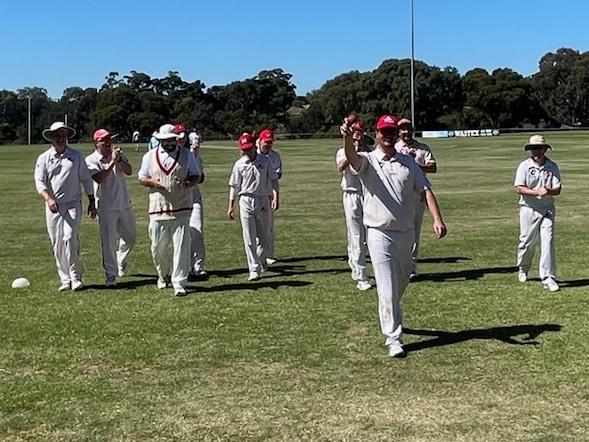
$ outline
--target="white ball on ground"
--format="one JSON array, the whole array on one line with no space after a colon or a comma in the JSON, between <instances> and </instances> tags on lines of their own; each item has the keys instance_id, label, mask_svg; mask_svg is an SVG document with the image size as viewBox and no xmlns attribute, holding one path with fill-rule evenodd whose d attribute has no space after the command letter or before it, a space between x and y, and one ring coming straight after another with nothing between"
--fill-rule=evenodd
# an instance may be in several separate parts
<instances>
[{"instance_id":1,"label":"white ball on ground","mask_svg":"<svg viewBox=\"0 0 589 442\"><path fill-rule=\"evenodd\" d=\"M12 288L25 288L30 286L30 283L27 278L21 277L17 278L12 282Z\"/></svg>"}]
</instances>

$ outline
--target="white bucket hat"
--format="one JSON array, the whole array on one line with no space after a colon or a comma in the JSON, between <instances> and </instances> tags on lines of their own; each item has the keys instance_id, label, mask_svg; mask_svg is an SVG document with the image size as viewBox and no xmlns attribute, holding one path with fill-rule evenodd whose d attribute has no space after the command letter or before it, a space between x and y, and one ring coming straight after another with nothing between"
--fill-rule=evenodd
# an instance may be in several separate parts
<instances>
[{"instance_id":1,"label":"white bucket hat","mask_svg":"<svg viewBox=\"0 0 589 442\"><path fill-rule=\"evenodd\" d=\"M175 126L171 124L163 124L159 129L159 131L154 133L153 135L156 139L161 140L178 139L179 137L177 133L175 133Z\"/></svg>"},{"instance_id":2,"label":"white bucket hat","mask_svg":"<svg viewBox=\"0 0 589 442\"><path fill-rule=\"evenodd\" d=\"M48 129L43 130L42 135L47 141L53 141L52 137L53 133L61 129L66 129L68 132L68 138L74 136L76 132L72 127L66 126L64 122L59 121L51 124L50 128Z\"/></svg>"},{"instance_id":3,"label":"white bucket hat","mask_svg":"<svg viewBox=\"0 0 589 442\"><path fill-rule=\"evenodd\" d=\"M552 149L552 147L547 143L545 141L544 137L541 135L533 135L529 137L529 142L524 146L524 150L528 150L545 147Z\"/></svg>"}]
</instances>

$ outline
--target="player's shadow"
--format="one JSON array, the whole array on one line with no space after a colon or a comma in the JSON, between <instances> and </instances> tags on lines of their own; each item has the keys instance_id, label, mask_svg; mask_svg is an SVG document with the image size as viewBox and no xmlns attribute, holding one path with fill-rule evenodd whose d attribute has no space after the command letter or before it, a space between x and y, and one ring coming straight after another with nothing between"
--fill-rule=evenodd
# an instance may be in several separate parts
<instances>
[{"instance_id":1,"label":"player's shadow","mask_svg":"<svg viewBox=\"0 0 589 442\"><path fill-rule=\"evenodd\" d=\"M202 294L223 292L227 291L250 290L255 290L268 288L277 289L284 287L295 287L297 288L309 286L313 282L305 281L291 281L277 280L267 281L264 276L263 279L258 281L246 282L241 283L225 284L209 287L189 286L188 291L189 295L197 295Z\"/></svg>"},{"instance_id":2,"label":"player's shadow","mask_svg":"<svg viewBox=\"0 0 589 442\"><path fill-rule=\"evenodd\" d=\"M463 261L469 261L472 259L468 257L456 256L451 256L449 257L438 257L422 258L418 258L417 262L420 263L457 263Z\"/></svg>"},{"instance_id":3,"label":"player's shadow","mask_svg":"<svg viewBox=\"0 0 589 442\"><path fill-rule=\"evenodd\" d=\"M589 286L589 278L584 278L586 279L568 280L563 280L559 281L559 284L561 288L567 287L571 288L572 287L582 287Z\"/></svg>"},{"instance_id":4,"label":"player's shadow","mask_svg":"<svg viewBox=\"0 0 589 442\"><path fill-rule=\"evenodd\" d=\"M108 288L103 284L93 284L85 285L81 291L92 290L107 290L111 291L122 290L133 290L137 288L145 286L153 285L155 286L157 278L152 275L132 275L135 276L141 276L147 279L133 280L118 280L116 287Z\"/></svg>"},{"instance_id":5,"label":"player's shadow","mask_svg":"<svg viewBox=\"0 0 589 442\"><path fill-rule=\"evenodd\" d=\"M320 255L316 256L306 256L300 257L280 258L277 264L288 263L293 263L307 261L343 261L347 263L348 257L344 255Z\"/></svg>"},{"instance_id":6,"label":"player's shadow","mask_svg":"<svg viewBox=\"0 0 589 442\"><path fill-rule=\"evenodd\" d=\"M419 275L413 281L427 281L440 282L462 280L474 280L482 278L489 274L505 274L517 272L517 267L513 266L507 266L505 267L491 267L476 269L470 269L448 272L444 272L424 273Z\"/></svg>"},{"instance_id":7,"label":"player's shadow","mask_svg":"<svg viewBox=\"0 0 589 442\"><path fill-rule=\"evenodd\" d=\"M282 265L274 264L268 268L266 273L268 278L273 278L277 277L290 276L309 275L314 274L335 274L346 273L350 272L349 268L331 268L325 269L307 270L306 265Z\"/></svg>"},{"instance_id":8,"label":"player's shadow","mask_svg":"<svg viewBox=\"0 0 589 442\"><path fill-rule=\"evenodd\" d=\"M543 333L548 332L557 332L561 330L563 326L556 324L525 324L523 325L516 325L464 330L455 332L436 330L415 329L405 328L404 333L413 335L433 337L433 339L409 343L403 347L407 353L418 351L431 348L462 343L473 340L495 340L512 345L538 345L539 343L535 339Z\"/></svg>"}]
</instances>

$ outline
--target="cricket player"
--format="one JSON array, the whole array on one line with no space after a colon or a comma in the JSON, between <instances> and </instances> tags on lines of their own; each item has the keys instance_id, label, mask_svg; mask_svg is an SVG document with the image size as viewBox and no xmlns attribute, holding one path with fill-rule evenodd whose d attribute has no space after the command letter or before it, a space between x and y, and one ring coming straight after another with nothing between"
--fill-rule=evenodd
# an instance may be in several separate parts
<instances>
[{"instance_id":1,"label":"cricket player","mask_svg":"<svg viewBox=\"0 0 589 442\"><path fill-rule=\"evenodd\" d=\"M411 120L405 118L401 118L398 123L399 129L399 138L395 145L397 152L413 157L415 161L427 177L428 173L437 173L437 164L429 146L416 140L413 136L414 130ZM418 276L417 269L417 260L419 251L420 237L421 230L425 208L425 201L422 200L416 207L415 228L415 238L412 250L412 256L413 264L410 279L414 279Z\"/></svg>"},{"instance_id":2,"label":"cricket player","mask_svg":"<svg viewBox=\"0 0 589 442\"><path fill-rule=\"evenodd\" d=\"M80 256L79 232L82 212L81 193L81 184L88 196L88 214L93 220L96 215L96 210L92 180L82 154L68 145L68 139L75 134L75 130L61 122L54 122L49 129L43 130L43 137L51 143L51 147L37 157L34 175L36 189L45 202L46 225L56 263L60 282L59 291L71 290L75 291L83 289L82 275L84 270Z\"/></svg>"},{"instance_id":3,"label":"cricket player","mask_svg":"<svg viewBox=\"0 0 589 442\"><path fill-rule=\"evenodd\" d=\"M127 264L128 256L136 241L136 222L126 184L125 176L131 176L133 167L120 149L112 146L113 135L105 129L99 129L94 132L93 136L95 151L85 158L86 164L94 182L102 250L102 261L106 276L105 285L108 288L116 287L116 276L125 276L128 272Z\"/></svg>"},{"instance_id":4,"label":"cricket player","mask_svg":"<svg viewBox=\"0 0 589 442\"><path fill-rule=\"evenodd\" d=\"M343 205L347 231L347 242L348 262L351 272L352 279L357 282L357 288L362 291L368 290L373 287L366 270L366 256L367 252L365 228L363 221L363 191L360 179L355 171L350 166L345 154L345 148L340 148L336 154L336 167L342 175L341 184L343 199ZM352 136L356 152L368 152L372 149L365 138L366 128L363 121L359 120L352 125Z\"/></svg>"},{"instance_id":5,"label":"cricket player","mask_svg":"<svg viewBox=\"0 0 589 442\"><path fill-rule=\"evenodd\" d=\"M364 224L367 230L366 236L376 282L381 330L391 357L401 357L405 355L402 340L402 316L400 300L408 284L412 263L411 252L414 241L415 207L424 196L434 222L434 232L438 238L445 236L447 231L429 181L411 157L396 152L394 145L398 135L398 119L392 115L384 115L377 120L376 133L377 148L370 152L357 152L354 146L352 125L356 117L351 115L343 121L340 131L343 137L346 157L351 167L357 172L363 186L364 198Z\"/></svg>"},{"instance_id":6,"label":"cricket player","mask_svg":"<svg viewBox=\"0 0 589 442\"><path fill-rule=\"evenodd\" d=\"M192 189L192 198L193 206L189 222L189 227L191 239L191 272L194 276L203 278L207 276L207 272L204 269L204 265L206 254L204 241L203 226L204 217L202 196L198 184L203 183L205 177L202 159L199 154L200 144L200 138L187 145L187 140L190 141L190 135L187 136L186 127L182 124L175 124L175 130L178 135L178 145L182 148L189 149L194 158L201 173L199 181Z\"/></svg>"},{"instance_id":7,"label":"cricket player","mask_svg":"<svg viewBox=\"0 0 589 442\"><path fill-rule=\"evenodd\" d=\"M202 139L201 135L197 132L195 128L194 127L188 135L188 140L191 150L198 149L199 149L202 141Z\"/></svg>"},{"instance_id":8,"label":"cricket player","mask_svg":"<svg viewBox=\"0 0 589 442\"><path fill-rule=\"evenodd\" d=\"M139 146L139 142L140 132L137 130L135 130L132 135L132 142L134 143L135 147L135 151L138 151Z\"/></svg>"},{"instance_id":9,"label":"cricket player","mask_svg":"<svg viewBox=\"0 0 589 442\"><path fill-rule=\"evenodd\" d=\"M258 154L266 156L270 161L271 166L279 181L281 179L283 170L281 157L279 153L272 147L275 139L273 131L269 129L263 129L260 133L258 140L257 139ZM271 265L276 263L275 250L274 210L275 211L279 209L279 202L278 195L272 188L269 197L271 198L273 209L267 212L268 218L267 224L269 229L268 234L268 241L266 255L266 264Z\"/></svg>"},{"instance_id":10,"label":"cricket player","mask_svg":"<svg viewBox=\"0 0 589 442\"><path fill-rule=\"evenodd\" d=\"M140 184L149 188L149 233L152 256L158 277L157 288L164 289L171 283L176 296L185 296L191 261L190 252L189 218L192 211L192 189L200 180L200 172L194 158L187 149L179 148L177 144L178 136L175 132L175 125L165 123L153 136L159 140L159 146L147 152L143 157L138 176Z\"/></svg>"},{"instance_id":11,"label":"cricket player","mask_svg":"<svg viewBox=\"0 0 589 442\"><path fill-rule=\"evenodd\" d=\"M525 151L530 151L530 157L520 163L516 171L516 175L514 184L516 192L520 195L519 204L520 233L517 254L518 280L523 283L527 281L529 270L531 266L536 244L539 238L541 252L539 264L539 276L545 288L552 292L557 292L560 288L556 280L556 270L554 232L555 213L554 196L561 194L561 179L558 165L546 156L547 149L551 148L542 135L532 135L524 147Z\"/></svg>"},{"instance_id":12,"label":"cricket player","mask_svg":"<svg viewBox=\"0 0 589 442\"><path fill-rule=\"evenodd\" d=\"M229 219L234 220L234 208L236 197L239 197L240 215L245 251L248 264L249 274L248 281L254 281L259 279L264 268L267 250L268 224L268 211L275 210L278 203L279 193L278 177L268 157L257 153L255 140L251 133L243 133L238 140L238 144L242 157L235 162L229 180L230 191L227 215ZM270 193L274 195L271 202L269 197Z\"/></svg>"}]
</instances>

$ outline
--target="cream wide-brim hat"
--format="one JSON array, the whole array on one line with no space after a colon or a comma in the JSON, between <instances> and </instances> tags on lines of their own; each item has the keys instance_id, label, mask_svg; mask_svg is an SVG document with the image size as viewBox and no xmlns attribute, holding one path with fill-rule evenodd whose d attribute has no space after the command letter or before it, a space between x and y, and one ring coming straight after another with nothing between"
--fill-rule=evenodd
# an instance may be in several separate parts
<instances>
[{"instance_id":1,"label":"cream wide-brim hat","mask_svg":"<svg viewBox=\"0 0 589 442\"><path fill-rule=\"evenodd\" d=\"M64 122L58 121L51 124L50 128L43 130L42 135L47 141L53 141L52 134L57 131L61 129L66 129L68 132L68 138L72 137L76 134L76 130L66 125Z\"/></svg>"}]
</instances>

